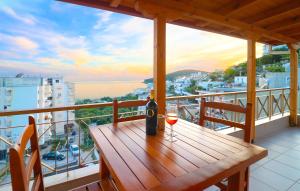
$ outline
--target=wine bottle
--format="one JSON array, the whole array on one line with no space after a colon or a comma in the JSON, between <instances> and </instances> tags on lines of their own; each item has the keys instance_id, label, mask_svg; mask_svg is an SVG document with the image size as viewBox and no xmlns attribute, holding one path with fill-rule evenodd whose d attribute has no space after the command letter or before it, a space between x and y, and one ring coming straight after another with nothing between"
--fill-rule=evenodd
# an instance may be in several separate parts
<instances>
[{"instance_id":1,"label":"wine bottle","mask_svg":"<svg viewBox=\"0 0 300 191\"><path fill-rule=\"evenodd\" d=\"M158 106L154 99L154 90L151 90L150 95L150 100L146 105L146 135L156 135L157 123L157 114Z\"/></svg>"}]
</instances>

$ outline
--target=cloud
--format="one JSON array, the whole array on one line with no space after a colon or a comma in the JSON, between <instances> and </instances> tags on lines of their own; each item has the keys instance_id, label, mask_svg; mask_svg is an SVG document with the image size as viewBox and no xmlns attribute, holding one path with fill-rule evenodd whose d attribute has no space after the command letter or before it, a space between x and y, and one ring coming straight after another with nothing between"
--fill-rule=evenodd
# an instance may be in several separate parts
<instances>
[{"instance_id":1,"label":"cloud","mask_svg":"<svg viewBox=\"0 0 300 191\"><path fill-rule=\"evenodd\" d=\"M110 20L111 16L113 13L114 12L104 11L100 11L102 12L95 15L99 18L98 19L96 23L93 27L95 29L100 29L103 24L108 22Z\"/></svg>"},{"instance_id":2,"label":"cloud","mask_svg":"<svg viewBox=\"0 0 300 191\"><path fill-rule=\"evenodd\" d=\"M5 54L1 54L2 58L5 56L5 57L9 57L13 59L23 59L28 56L31 57L37 54L39 50L39 44L32 40L24 36L10 35L4 34L0 32L0 43L2 48L2 52Z\"/></svg>"},{"instance_id":3,"label":"cloud","mask_svg":"<svg viewBox=\"0 0 300 191\"><path fill-rule=\"evenodd\" d=\"M33 25L36 24L37 21L36 18L31 15L20 15L15 12L12 8L8 7L2 7L2 11L9 16L24 23L29 25Z\"/></svg>"},{"instance_id":4,"label":"cloud","mask_svg":"<svg viewBox=\"0 0 300 191\"><path fill-rule=\"evenodd\" d=\"M17 37L11 37L11 41L16 45L22 49L27 50L33 50L38 48L38 44L29 39L25 37L19 36L15 36Z\"/></svg>"}]
</instances>

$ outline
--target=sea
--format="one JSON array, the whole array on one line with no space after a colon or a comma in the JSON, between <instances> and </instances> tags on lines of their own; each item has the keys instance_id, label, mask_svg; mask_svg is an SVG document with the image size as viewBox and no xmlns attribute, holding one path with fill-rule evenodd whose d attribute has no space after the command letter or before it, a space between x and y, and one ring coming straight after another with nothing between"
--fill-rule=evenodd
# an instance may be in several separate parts
<instances>
[{"instance_id":1,"label":"sea","mask_svg":"<svg viewBox=\"0 0 300 191\"><path fill-rule=\"evenodd\" d=\"M90 82L76 82L74 83L75 87L75 99L96 99L107 96L112 97L123 96L129 93L131 93L140 88L146 88L147 86L146 84L141 81L94 81Z\"/></svg>"}]
</instances>

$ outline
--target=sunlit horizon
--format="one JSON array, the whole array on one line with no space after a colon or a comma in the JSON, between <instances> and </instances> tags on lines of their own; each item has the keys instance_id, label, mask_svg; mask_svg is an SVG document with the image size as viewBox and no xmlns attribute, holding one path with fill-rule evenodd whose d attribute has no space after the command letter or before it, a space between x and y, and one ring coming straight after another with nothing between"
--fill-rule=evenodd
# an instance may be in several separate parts
<instances>
[{"instance_id":1,"label":"sunlit horizon","mask_svg":"<svg viewBox=\"0 0 300 191\"><path fill-rule=\"evenodd\" d=\"M137 81L152 77L153 65L153 21L91 8L55 1L48 2L37 0L29 2L3 0L0 4L0 16L1 20L0 27L0 75L22 73L35 75L56 74L63 76L66 80L75 82L84 81ZM247 45L245 40L174 25L167 24L167 73L185 69L191 69L211 72L215 70L223 70L230 66L246 61ZM257 45L257 57L262 56L262 44Z\"/></svg>"}]
</instances>

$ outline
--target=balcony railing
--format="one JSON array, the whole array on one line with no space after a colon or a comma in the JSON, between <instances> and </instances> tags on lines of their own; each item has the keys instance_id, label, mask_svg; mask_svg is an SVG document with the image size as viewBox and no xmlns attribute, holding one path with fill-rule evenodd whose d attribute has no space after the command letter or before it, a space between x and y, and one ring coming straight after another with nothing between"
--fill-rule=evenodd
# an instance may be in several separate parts
<instances>
[{"instance_id":1,"label":"balcony railing","mask_svg":"<svg viewBox=\"0 0 300 191\"><path fill-rule=\"evenodd\" d=\"M67 120L58 121L51 117L51 122L43 123L36 122L39 129L39 139L41 146L41 155L45 154L51 151L60 151L66 158L62 160L49 160L42 159L42 163L44 175L48 176L62 172L68 172L73 169L83 167L93 163L97 163L98 159L98 155L93 142L88 133L88 127L92 125L96 125L100 118L102 124L104 120L107 123L112 122L112 101L106 103L102 103L79 105L60 107L34 109L13 111L0 112L0 118L5 118L10 121L12 116L25 115L35 115L45 113L54 113L65 114ZM200 109L199 104L200 99L204 97L210 100L235 103L244 106L246 103L246 91L240 92L216 93L199 95L167 97L167 106L176 104L181 118L197 123ZM282 115L286 112L289 112L289 88L274 89L258 90L256 100L256 120L266 118L271 118L276 115ZM6 149L13 144L17 139L12 131L22 132L22 128L27 124L18 124L20 125L0 128L0 149L5 150L0 157L0 186L10 183L9 168L9 161ZM105 114L99 115L94 115L90 113L83 117L74 116L74 112L81 110L88 110L94 108L111 108ZM220 111L209 111L216 115L220 115L224 118L236 121L242 121L244 117L237 114L227 113ZM119 113L119 117L132 116L144 112L144 108L134 107L128 112ZM80 148L78 154L74 155L69 148L70 144L77 144ZM218 130L226 127L219 127L213 124L213 129ZM25 157L30 157L27 153Z\"/></svg>"}]
</instances>

